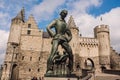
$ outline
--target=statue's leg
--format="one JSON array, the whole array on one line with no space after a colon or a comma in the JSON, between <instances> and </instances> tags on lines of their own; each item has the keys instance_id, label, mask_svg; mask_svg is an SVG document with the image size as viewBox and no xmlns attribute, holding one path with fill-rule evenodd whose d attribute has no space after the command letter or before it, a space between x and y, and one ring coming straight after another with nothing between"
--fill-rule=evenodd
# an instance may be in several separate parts
<instances>
[{"instance_id":1,"label":"statue's leg","mask_svg":"<svg viewBox=\"0 0 120 80\"><path fill-rule=\"evenodd\" d=\"M54 55L55 55L57 50L58 50L58 40L53 40L51 52L49 57L47 61L47 71L49 73L48 71L52 71L53 65L53 60L52 62Z\"/></svg>"},{"instance_id":2,"label":"statue's leg","mask_svg":"<svg viewBox=\"0 0 120 80\"><path fill-rule=\"evenodd\" d=\"M72 50L70 46L67 42L65 42L61 44L62 46L68 54L69 56L69 62L68 66L70 70L71 73L73 70L73 57Z\"/></svg>"}]
</instances>

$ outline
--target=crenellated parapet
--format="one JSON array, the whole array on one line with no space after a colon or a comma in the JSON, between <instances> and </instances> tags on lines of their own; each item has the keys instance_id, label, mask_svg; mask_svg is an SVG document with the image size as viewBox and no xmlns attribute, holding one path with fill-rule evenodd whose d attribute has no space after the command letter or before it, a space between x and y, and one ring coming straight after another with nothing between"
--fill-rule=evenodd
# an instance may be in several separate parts
<instances>
[{"instance_id":1,"label":"crenellated parapet","mask_svg":"<svg viewBox=\"0 0 120 80\"><path fill-rule=\"evenodd\" d=\"M94 33L95 37L97 37L97 33L99 33L104 32L109 33L109 26L107 25L101 24L103 25L99 25L94 28Z\"/></svg>"},{"instance_id":2,"label":"crenellated parapet","mask_svg":"<svg viewBox=\"0 0 120 80\"><path fill-rule=\"evenodd\" d=\"M96 26L95 30L97 30L95 31L99 33L100 32L109 32L109 28L108 25L103 25L105 24Z\"/></svg>"},{"instance_id":3,"label":"crenellated parapet","mask_svg":"<svg viewBox=\"0 0 120 80\"><path fill-rule=\"evenodd\" d=\"M79 39L80 45L83 46L89 46L93 47L94 46L98 46L98 40L94 38L82 37L80 38Z\"/></svg>"}]
</instances>

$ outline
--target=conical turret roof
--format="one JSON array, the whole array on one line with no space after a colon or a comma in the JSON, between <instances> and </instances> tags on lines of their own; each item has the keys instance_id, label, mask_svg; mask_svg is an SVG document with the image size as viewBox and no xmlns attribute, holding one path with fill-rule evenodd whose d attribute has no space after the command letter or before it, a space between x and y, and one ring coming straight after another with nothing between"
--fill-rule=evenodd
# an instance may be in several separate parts
<instances>
[{"instance_id":1,"label":"conical turret roof","mask_svg":"<svg viewBox=\"0 0 120 80\"><path fill-rule=\"evenodd\" d=\"M78 29L76 26L76 25L72 16L73 15L71 15L68 21L68 26L69 28L73 28Z\"/></svg>"},{"instance_id":2,"label":"conical turret roof","mask_svg":"<svg viewBox=\"0 0 120 80\"><path fill-rule=\"evenodd\" d=\"M23 21L24 23L25 19L25 12L24 7L17 15L14 19L19 19Z\"/></svg>"}]
</instances>

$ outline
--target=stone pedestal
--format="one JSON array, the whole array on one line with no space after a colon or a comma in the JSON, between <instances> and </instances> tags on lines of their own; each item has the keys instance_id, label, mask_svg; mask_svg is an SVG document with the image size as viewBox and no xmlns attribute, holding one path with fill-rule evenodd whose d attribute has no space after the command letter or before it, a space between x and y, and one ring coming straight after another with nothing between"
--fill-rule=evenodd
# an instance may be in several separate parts
<instances>
[{"instance_id":1,"label":"stone pedestal","mask_svg":"<svg viewBox=\"0 0 120 80\"><path fill-rule=\"evenodd\" d=\"M66 77L45 77L44 80L78 80L78 78Z\"/></svg>"}]
</instances>

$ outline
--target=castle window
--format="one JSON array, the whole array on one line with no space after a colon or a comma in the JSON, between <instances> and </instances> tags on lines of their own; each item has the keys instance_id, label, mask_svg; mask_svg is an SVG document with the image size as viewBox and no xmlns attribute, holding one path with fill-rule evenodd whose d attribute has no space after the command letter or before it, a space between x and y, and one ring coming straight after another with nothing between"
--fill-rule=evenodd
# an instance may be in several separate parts
<instances>
[{"instance_id":1,"label":"castle window","mask_svg":"<svg viewBox=\"0 0 120 80\"><path fill-rule=\"evenodd\" d=\"M17 59L18 54L16 54L15 59Z\"/></svg>"},{"instance_id":2,"label":"castle window","mask_svg":"<svg viewBox=\"0 0 120 80\"><path fill-rule=\"evenodd\" d=\"M28 24L28 28L31 28L31 24Z\"/></svg>"},{"instance_id":3,"label":"castle window","mask_svg":"<svg viewBox=\"0 0 120 80\"><path fill-rule=\"evenodd\" d=\"M76 68L77 71L80 70L80 66L79 63L77 63Z\"/></svg>"},{"instance_id":4,"label":"castle window","mask_svg":"<svg viewBox=\"0 0 120 80\"><path fill-rule=\"evenodd\" d=\"M30 35L31 34L31 30L27 30L27 34Z\"/></svg>"},{"instance_id":5,"label":"castle window","mask_svg":"<svg viewBox=\"0 0 120 80\"><path fill-rule=\"evenodd\" d=\"M40 72L40 69L38 69L38 72Z\"/></svg>"},{"instance_id":6,"label":"castle window","mask_svg":"<svg viewBox=\"0 0 120 80\"><path fill-rule=\"evenodd\" d=\"M8 54L8 52L5 53Z\"/></svg>"},{"instance_id":7,"label":"castle window","mask_svg":"<svg viewBox=\"0 0 120 80\"><path fill-rule=\"evenodd\" d=\"M31 71L30 67L29 69L29 73Z\"/></svg>"},{"instance_id":8,"label":"castle window","mask_svg":"<svg viewBox=\"0 0 120 80\"><path fill-rule=\"evenodd\" d=\"M24 60L24 56L22 56L22 60Z\"/></svg>"},{"instance_id":9,"label":"castle window","mask_svg":"<svg viewBox=\"0 0 120 80\"><path fill-rule=\"evenodd\" d=\"M5 70L7 70L7 64L3 65L5 66Z\"/></svg>"},{"instance_id":10,"label":"castle window","mask_svg":"<svg viewBox=\"0 0 120 80\"><path fill-rule=\"evenodd\" d=\"M32 59L32 57L30 57L30 62Z\"/></svg>"},{"instance_id":11,"label":"castle window","mask_svg":"<svg viewBox=\"0 0 120 80\"><path fill-rule=\"evenodd\" d=\"M39 56L39 60L40 62L40 58Z\"/></svg>"}]
</instances>

